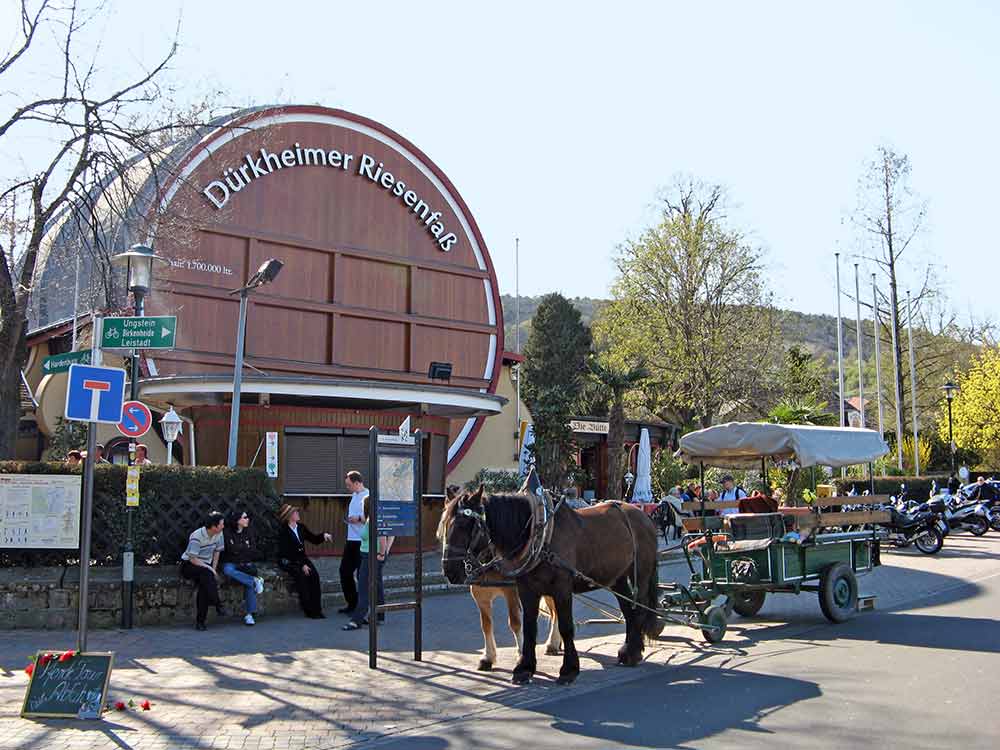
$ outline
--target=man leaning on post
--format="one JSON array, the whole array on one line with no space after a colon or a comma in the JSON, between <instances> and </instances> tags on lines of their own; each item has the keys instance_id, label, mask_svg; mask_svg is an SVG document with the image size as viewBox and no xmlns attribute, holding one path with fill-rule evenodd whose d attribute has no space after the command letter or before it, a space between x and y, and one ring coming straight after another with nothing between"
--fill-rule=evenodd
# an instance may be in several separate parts
<instances>
[{"instance_id":1,"label":"man leaning on post","mask_svg":"<svg viewBox=\"0 0 1000 750\"><path fill-rule=\"evenodd\" d=\"M221 615L218 588L219 575L217 568L220 556L224 548L224 516L218 512L210 512L203 525L190 534L187 547L181 556L182 560L180 572L183 577L193 581L197 587L197 599L196 630L203 631L207 629L206 620L209 605L214 605Z\"/></svg>"}]
</instances>

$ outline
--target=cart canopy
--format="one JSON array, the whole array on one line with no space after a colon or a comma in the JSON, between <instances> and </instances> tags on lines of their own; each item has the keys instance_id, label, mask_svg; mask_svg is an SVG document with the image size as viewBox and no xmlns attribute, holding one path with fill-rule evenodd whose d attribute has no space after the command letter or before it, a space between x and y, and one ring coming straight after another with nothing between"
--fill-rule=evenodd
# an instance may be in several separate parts
<instances>
[{"instance_id":1,"label":"cart canopy","mask_svg":"<svg viewBox=\"0 0 1000 750\"><path fill-rule=\"evenodd\" d=\"M866 429L734 422L714 426L684 435L680 440L677 457L690 464L703 463L714 466L733 468L747 468L757 466L763 457L779 460L793 460L801 467L818 465L836 467L867 463L888 453L888 446L876 431Z\"/></svg>"}]
</instances>

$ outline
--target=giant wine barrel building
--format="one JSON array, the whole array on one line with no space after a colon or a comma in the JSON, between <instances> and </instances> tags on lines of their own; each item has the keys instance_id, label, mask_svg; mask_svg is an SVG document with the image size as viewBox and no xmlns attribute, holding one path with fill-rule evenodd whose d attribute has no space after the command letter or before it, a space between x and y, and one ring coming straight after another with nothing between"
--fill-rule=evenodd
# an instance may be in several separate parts
<instances>
[{"instance_id":1,"label":"giant wine barrel building","mask_svg":"<svg viewBox=\"0 0 1000 750\"><path fill-rule=\"evenodd\" d=\"M179 459L200 464L226 464L239 300L233 293L266 259L277 258L285 265L275 280L251 293L246 328L246 364L242 387L238 464L262 466L264 434L279 433L279 489L307 504L312 523L342 534L343 473L367 466L367 430L371 424L392 431L407 417L425 433L425 491L436 498L480 434L486 417L502 413L513 387L504 366L518 358L504 354L502 313L496 275L485 242L468 207L446 175L412 143L380 124L350 113L313 106L283 106L242 112L173 150L170 180L146 188L151 197L142 210L160 217L154 237L121 236L119 252L135 241L148 241L169 264L157 269L145 314L178 316L176 349L144 353L140 398L160 410L172 405L191 427ZM73 318L66 290L73 284L67 228L56 228L38 295L46 300L37 313L30 341L39 351L32 364L36 371L42 355L57 351ZM496 429L497 447L479 451L478 466L463 466L461 480L481 466L508 466L514 452L515 419L512 412ZM450 381L429 378L432 361L451 365ZM58 404L59 383L39 383L38 393ZM54 406L42 403L42 432L52 432Z\"/></svg>"}]
</instances>

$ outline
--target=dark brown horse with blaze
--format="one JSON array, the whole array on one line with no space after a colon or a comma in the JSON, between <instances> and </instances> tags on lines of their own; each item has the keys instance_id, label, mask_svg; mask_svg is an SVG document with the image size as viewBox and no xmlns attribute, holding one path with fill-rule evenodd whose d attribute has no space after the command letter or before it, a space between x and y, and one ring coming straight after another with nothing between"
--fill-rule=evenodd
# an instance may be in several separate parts
<instances>
[{"instance_id":1,"label":"dark brown horse with blaze","mask_svg":"<svg viewBox=\"0 0 1000 750\"><path fill-rule=\"evenodd\" d=\"M605 586L615 593L626 624L626 641L617 654L620 665L633 666L641 662L645 636L656 636L660 629L656 613L658 589L656 526L640 508L618 503L604 503L575 511L561 504L549 522L554 525L548 547L537 564L515 577L523 612L523 640L520 658L512 677L516 684L528 682L536 671L536 647L540 598L550 596L554 601L564 657L557 682L571 683L579 674L579 659L574 642L573 595ZM510 567L531 541L533 498L526 494L484 495L482 486L476 493L463 495L446 505L447 529L442 566L447 579L454 584L473 583L481 561L494 556Z\"/></svg>"}]
</instances>

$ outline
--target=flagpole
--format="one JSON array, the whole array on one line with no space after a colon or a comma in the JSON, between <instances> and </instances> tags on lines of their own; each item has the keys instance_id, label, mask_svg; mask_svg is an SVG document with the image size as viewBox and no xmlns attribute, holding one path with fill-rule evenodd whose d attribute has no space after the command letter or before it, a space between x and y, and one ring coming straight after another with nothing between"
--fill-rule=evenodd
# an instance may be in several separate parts
<instances>
[{"instance_id":1,"label":"flagpole","mask_svg":"<svg viewBox=\"0 0 1000 750\"><path fill-rule=\"evenodd\" d=\"M920 477L919 448L918 415L916 377L914 346L913 313L910 293L907 289L907 303L909 334L909 352L911 383L911 398L912 404L911 408L912 418L913 445L915 476Z\"/></svg>"},{"instance_id":2,"label":"flagpole","mask_svg":"<svg viewBox=\"0 0 1000 750\"><path fill-rule=\"evenodd\" d=\"M878 310L878 303L876 281L876 274L872 272L873 316L873 323L874 343L876 370L876 387L878 411L878 424L880 437L884 437L884 416L882 394L880 356L881 349L880 342L880 332Z\"/></svg>"},{"instance_id":3,"label":"flagpole","mask_svg":"<svg viewBox=\"0 0 1000 750\"><path fill-rule=\"evenodd\" d=\"M861 418L861 427L865 429L866 423L863 378L863 334L860 301L859 272L858 263L854 263L855 276L856 298L856 327L859 388L859 407Z\"/></svg>"},{"instance_id":4,"label":"flagpole","mask_svg":"<svg viewBox=\"0 0 1000 750\"><path fill-rule=\"evenodd\" d=\"M837 323L837 361L838 371L839 419L839 427L845 427L844 402L844 384L843 361L842 321L841 308L841 297L839 263L839 252L835 253L836 263Z\"/></svg>"}]
</instances>

